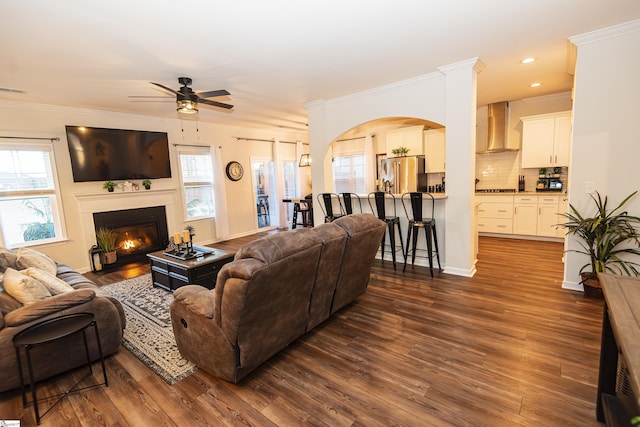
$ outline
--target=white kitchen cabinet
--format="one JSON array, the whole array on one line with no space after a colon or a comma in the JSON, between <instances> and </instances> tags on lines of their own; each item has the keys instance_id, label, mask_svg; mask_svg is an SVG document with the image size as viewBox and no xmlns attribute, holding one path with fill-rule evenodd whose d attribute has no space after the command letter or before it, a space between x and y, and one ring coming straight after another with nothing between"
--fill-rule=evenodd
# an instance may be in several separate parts
<instances>
[{"instance_id":1,"label":"white kitchen cabinet","mask_svg":"<svg viewBox=\"0 0 640 427\"><path fill-rule=\"evenodd\" d=\"M446 133L445 129L432 129L423 132L424 149L426 165L426 173L434 173L445 172L446 152Z\"/></svg>"},{"instance_id":2,"label":"white kitchen cabinet","mask_svg":"<svg viewBox=\"0 0 640 427\"><path fill-rule=\"evenodd\" d=\"M513 196L500 196L476 196L477 212L477 226L478 232L511 234L513 231Z\"/></svg>"},{"instance_id":3,"label":"white kitchen cabinet","mask_svg":"<svg viewBox=\"0 0 640 427\"><path fill-rule=\"evenodd\" d=\"M542 195L538 197L537 231L536 235L548 237L558 237L558 231L554 225L560 222L561 218L558 214L559 210L559 197L556 195Z\"/></svg>"},{"instance_id":4,"label":"white kitchen cabinet","mask_svg":"<svg viewBox=\"0 0 640 427\"><path fill-rule=\"evenodd\" d=\"M387 131L386 134L387 157L393 157L392 150L401 147L405 147L409 149L408 156L423 155L423 136L424 126L410 126Z\"/></svg>"},{"instance_id":5,"label":"white kitchen cabinet","mask_svg":"<svg viewBox=\"0 0 640 427\"><path fill-rule=\"evenodd\" d=\"M521 159L523 168L561 167L569 165L569 160L571 133L571 112L561 112L532 116L522 117L523 126Z\"/></svg>"},{"instance_id":6,"label":"white kitchen cabinet","mask_svg":"<svg viewBox=\"0 0 640 427\"><path fill-rule=\"evenodd\" d=\"M569 209L569 205L568 198L567 194L563 194L559 196L558 205L558 213L561 214L567 213ZM562 227L558 227L556 230L556 237L564 238L566 234L566 229ZM567 219L559 215L558 214L556 223L563 223L567 221Z\"/></svg>"},{"instance_id":7,"label":"white kitchen cabinet","mask_svg":"<svg viewBox=\"0 0 640 427\"><path fill-rule=\"evenodd\" d=\"M538 215L538 195L519 195L514 197L513 234L531 235L536 235Z\"/></svg>"}]
</instances>

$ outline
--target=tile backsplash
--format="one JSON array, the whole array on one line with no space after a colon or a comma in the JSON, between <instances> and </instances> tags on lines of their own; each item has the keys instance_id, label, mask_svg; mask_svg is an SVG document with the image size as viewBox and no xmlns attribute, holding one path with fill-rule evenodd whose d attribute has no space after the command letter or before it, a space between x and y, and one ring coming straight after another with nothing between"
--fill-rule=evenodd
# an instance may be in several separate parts
<instances>
[{"instance_id":1,"label":"tile backsplash","mask_svg":"<svg viewBox=\"0 0 640 427\"><path fill-rule=\"evenodd\" d=\"M539 172L539 168L520 168L520 151L506 151L508 152L480 154L476 154L476 177L479 181L476 185L476 190L485 189L518 189L518 179L520 175L524 175L525 179L525 191L535 191ZM560 179L563 180L565 192L568 187L568 168L564 167L561 170Z\"/></svg>"}]
</instances>

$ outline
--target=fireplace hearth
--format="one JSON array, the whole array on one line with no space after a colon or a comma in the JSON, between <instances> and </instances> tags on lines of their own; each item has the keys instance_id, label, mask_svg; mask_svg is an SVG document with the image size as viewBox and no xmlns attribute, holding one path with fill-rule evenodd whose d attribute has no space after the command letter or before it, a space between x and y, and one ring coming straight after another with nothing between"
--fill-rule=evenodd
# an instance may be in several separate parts
<instances>
[{"instance_id":1,"label":"fireplace hearth","mask_svg":"<svg viewBox=\"0 0 640 427\"><path fill-rule=\"evenodd\" d=\"M158 251L166 248L169 242L165 207L160 205L152 207L93 213L95 228L104 227L114 230L119 234L116 240L117 261L114 266L120 265L144 259L147 253Z\"/></svg>"}]
</instances>

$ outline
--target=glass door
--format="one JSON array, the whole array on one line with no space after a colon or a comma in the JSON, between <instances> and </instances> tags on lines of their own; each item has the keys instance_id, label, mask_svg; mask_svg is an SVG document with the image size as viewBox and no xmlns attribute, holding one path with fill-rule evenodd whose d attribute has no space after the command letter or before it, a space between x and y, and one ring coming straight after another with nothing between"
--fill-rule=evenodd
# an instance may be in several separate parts
<instances>
[{"instance_id":1,"label":"glass door","mask_svg":"<svg viewBox=\"0 0 640 427\"><path fill-rule=\"evenodd\" d=\"M297 164L295 159L290 161L288 160L282 162L283 167L284 183L284 199L292 199L297 197L298 193L298 181L296 171L297 173ZM288 202L286 212L286 219L287 223L292 223L292 218L293 204Z\"/></svg>"},{"instance_id":2,"label":"glass door","mask_svg":"<svg viewBox=\"0 0 640 427\"><path fill-rule=\"evenodd\" d=\"M253 183L255 191L255 197L258 228L272 227L276 225L276 200L274 199L276 186L273 161L269 159L254 159L252 162L252 167Z\"/></svg>"}]
</instances>

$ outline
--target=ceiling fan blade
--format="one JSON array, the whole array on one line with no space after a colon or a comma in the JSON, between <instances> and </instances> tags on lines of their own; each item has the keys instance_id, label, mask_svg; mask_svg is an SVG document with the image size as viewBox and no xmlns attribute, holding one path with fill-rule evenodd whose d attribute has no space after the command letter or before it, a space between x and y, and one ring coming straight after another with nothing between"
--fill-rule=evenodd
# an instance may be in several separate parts
<instances>
[{"instance_id":1,"label":"ceiling fan blade","mask_svg":"<svg viewBox=\"0 0 640 427\"><path fill-rule=\"evenodd\" d=\"M218 102L199 98L197 102L201 103L218 107L222 108L229 109L233 108L233 105Z\"/></svg>"},{"instance_id":2,"label":"ceiling fan blade","mask_svg":"<svg viewBox=\"0 0 640 427\"><path fill-rule=\"evenodd\" d=\"M224 96L230 95L230 94L227 90L221 89L223 90L217 90L204 92L200 92L196 93L197 96L201 98L206 98Z\"/></svg>"},{"instance_id":3,"label":"ceiling fan blade","mask_svg":"<svg viewBox=\"0 0 640 427\"><path fill-rule=\"evenodd\" d=\"M174 99L173 97L163 96L137 96L133 95L135 96L127 96L130 98L151 98L168 99Z\"/></svg>"},{"instance_id":4,"label":"ceiling fan blade","mask_svg":"<svg viewBox=\"0 0 640 427\"><path fill-rule=\"evenodd\" d=\"M25 92L26 91L14 89L8 88L0 87L0 92L4 92L15 93L24 94Z\"/></svg>"},{"instance_id":5,"label":"ceiling fan blade","mask_svg":"<svg viewBox=\"0 0 640 427\"><path fill-rule=\"evenodd\" d=\"M158 83L150 82L150 83L155 85L159 87L177 95L180 95L181 93L175 90L163 85Z\"/></svg>"}]
</instances>

